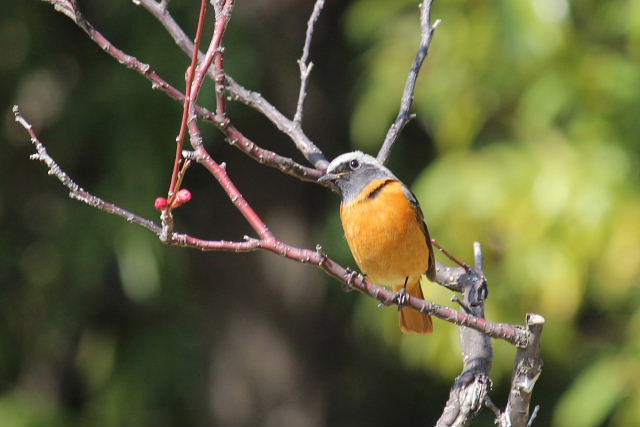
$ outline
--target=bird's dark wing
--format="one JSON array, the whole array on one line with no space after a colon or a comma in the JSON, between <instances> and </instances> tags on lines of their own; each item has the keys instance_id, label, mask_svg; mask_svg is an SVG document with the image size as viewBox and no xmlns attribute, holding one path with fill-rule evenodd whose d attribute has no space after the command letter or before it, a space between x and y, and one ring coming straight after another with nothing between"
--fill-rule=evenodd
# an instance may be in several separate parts
<instances>
[{"instance_id":1,"label":"bird's dark wing","mask_svg":"<svg viewBox=\"0 0 640 427\"><path fill-rule=\"evenodd\" d=\"M429 232L425 221L424 216L418 201L415 195L405 186L403 188L405 193L413 208L419 221L422 225L423 230L429 253L429 258L427 271L425 272L430 281L435 281L436 275L435 259L431 240Z\"/></svg>"}]
</instances>

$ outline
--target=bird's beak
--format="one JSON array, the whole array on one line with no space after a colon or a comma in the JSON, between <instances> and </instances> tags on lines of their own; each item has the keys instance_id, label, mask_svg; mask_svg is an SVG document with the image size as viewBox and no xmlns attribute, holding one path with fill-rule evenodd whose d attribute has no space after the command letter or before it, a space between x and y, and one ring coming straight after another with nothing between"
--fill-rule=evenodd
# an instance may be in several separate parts
<instances>
[{"instance_id":1,"label":"bird's beak","mask_svg":"<svg viewBox=\"0 0 640 427\"><path fill-rule=\"evenodd\" d=\"M337 174L328 173L318 178L318 182L321 183L332 183L339 178L340 178L341 175Z\"/></svg>"},{"instance_id":2,"label":"bird's beak","mask_svg":"<svg viewBox=\"0 0 640 427\"><path fill-rule=\"evenodd\" d=\"M345 174L339 173L327 173L319 178L318 179L318 183L324 185L328 188L337 193L340 194L341 192L336 182L340 178Z\"/></svg>"}]
</instances>

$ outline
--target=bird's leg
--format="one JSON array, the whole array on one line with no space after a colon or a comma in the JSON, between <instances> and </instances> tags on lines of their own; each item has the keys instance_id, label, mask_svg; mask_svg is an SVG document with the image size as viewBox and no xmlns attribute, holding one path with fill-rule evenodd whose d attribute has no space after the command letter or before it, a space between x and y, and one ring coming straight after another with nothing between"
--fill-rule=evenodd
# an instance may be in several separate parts
<instances>
[{"instance_id":1,"label":"bird's leg","mask_svg":"<svg viewBox=\"0 0 640 427\"><path fill-rule=\"evenodd\" d=\"M402 307L407 301L409 297L407 293L406 292L406 288L409 277L406 277L404 283L403 287L394 295L393 300L393 301L397 303L398 307L399 311Z\"/></svg>"},{"instance_id":2,"label":"bird's leg","mask_svg":"<svg viewBox=\"0 0 640 427\"><path fill-rule=\"evenodd\" d=\"M361 281L365 280L366 275L357 271L347 267L345 275L346 279L346 284L344 288L345 293L346 292L351 292L353 289L353 283L356 278L357 278Z\"/></svg>"}]
</instances>

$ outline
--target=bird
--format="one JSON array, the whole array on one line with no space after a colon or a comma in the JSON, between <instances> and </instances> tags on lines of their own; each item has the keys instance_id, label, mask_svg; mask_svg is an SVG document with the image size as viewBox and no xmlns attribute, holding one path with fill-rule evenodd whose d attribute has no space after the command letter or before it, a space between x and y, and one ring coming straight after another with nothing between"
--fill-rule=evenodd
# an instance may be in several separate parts
<instances>
[{"instance_id":1,"label":"bird","mask_svg":"<svg viewBox=\"0 0 640 427\"><path fill-rule=\"evenodd\" d=\"M433 250L430 235L417 199L407 186L376 158L360 151L354 151L340 155L331 161L320 181L327 184L341 195L340 212L341 222L348 245L359 269L372 283L392 287L401 297L404 292L414 297L423 298L420 281L423 273L430 281L435 281L436 270ZM434 330L430 316L402 306L402 298L400 298L400 328L403 332L430 333Z\"/></svg>"}]
</instances>

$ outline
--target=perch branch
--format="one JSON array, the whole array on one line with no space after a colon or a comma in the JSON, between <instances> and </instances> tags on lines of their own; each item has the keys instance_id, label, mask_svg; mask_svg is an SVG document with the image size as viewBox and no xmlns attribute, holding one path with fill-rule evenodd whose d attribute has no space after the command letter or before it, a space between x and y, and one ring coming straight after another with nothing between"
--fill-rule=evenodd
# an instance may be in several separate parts
<instances>
[{"instance_id":1,"label":"perch branch","mask_svg":"<svg viewBox=\"0 0 640 427\"><path fill-rule=\"evenodd\" d=\"M162 228L151 221L138 216L92 195L79 187L57 164L46 152L44 145L39 141L31 125L22 115L16 105L13 111L17 122L27 131L38 153L31 158L44 162L49 169L49 173L61 181L70 191L71 197L105 212L116 215L132 223L142 226L157 235L166 244L183 246L206 251L210 250L244 252L262 249L299 262L313 264L340 281L376 299L384 305L397 305L398 300L395 292L387 288L376 285L361 277L354 277L352 271L338 264L322 252L321 248L305 249L291 246L267 235L262 239L245 238L245 241L210 241L198 239L184 234L172 233L165 239L162 238ZM501 339L522 348L526 347L530 340L530 333L521 326L494 322L425 300L410 296L402 305L452 323L477 330L493 338ZM210 172L226 177L220 181L226 190L228 175L221 165L207 167L208 159L200 159ZM236 207L243 204L232 199L236 191L226 191ZM254 229L260 229L259 223L252 224ZM192 158L197 155L187 155Z\"/></svg>"},{"instance_id":2,"label":"perch branch","mask_svg":"<svg viewBox=\"0 0 640 427\"><path fill-rule=\"evenodd\" d=\"M434 33L441 20L436 20L432 25L431 21L430 12L433 0L423 0L420 5L421 37L421 42L415 57L413 64L407 77L401 101L400 110L394 122L389 129L377 157L380 162L384 164L386 163L390 155L392 147L404 127L414 116L409 112L413 102L416 82L423 63L428 53L429 48Z\"/></svg>"}]
</instances>

